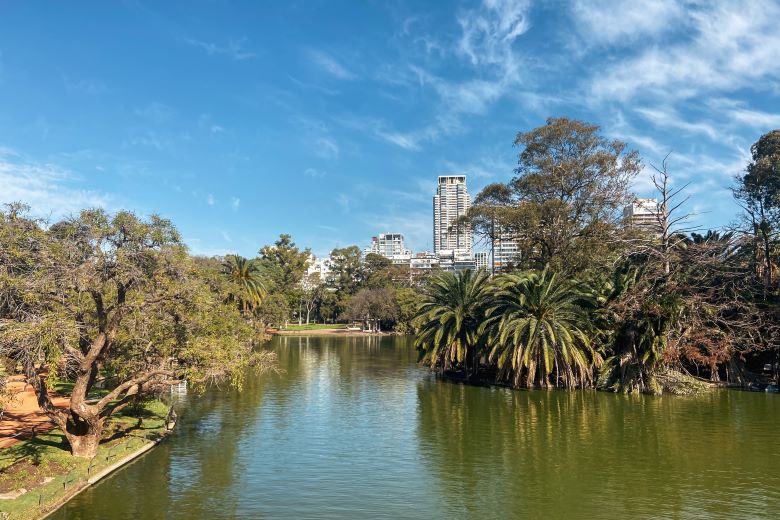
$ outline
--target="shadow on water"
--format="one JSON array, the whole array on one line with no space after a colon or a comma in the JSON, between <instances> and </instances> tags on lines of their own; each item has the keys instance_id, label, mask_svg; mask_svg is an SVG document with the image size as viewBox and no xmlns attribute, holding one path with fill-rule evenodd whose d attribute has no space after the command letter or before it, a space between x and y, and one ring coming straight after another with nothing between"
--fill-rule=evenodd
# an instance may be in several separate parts
<instances>
[{"instance_id":1,"label":"shadow on water","mask_svg":"<svg viewBox=\"0 0 780 520\"><path fill-rule=\"evenodd\" d=\"M591 518L606 517L671 518L763 518L768 504L779 504L780 452L773 441L780 403L769 395L747 400L738 392L721 391L694 398L627 396L591 391L519 391L479 388L436 381L418 383L420 449L436 480L441 508L458 518Z\"/></svg>"},{"instance_id":2,"label":"shadow on water","mask_svg":"<svg viewBox=\"0 0 780 520\"><path fill-rule=\"evenodd\" d=\"M780 451L776 438L780 414L780 396L723 391L693 398L626 396L595 392L521 391L443 383L418 366L410 337L276 337L269 346L277 352L282 375L250 377L242 392L214 389L201 396L188 396L174 436L134 464L78 497L53 518L335 518L642 518L769 518L780 506Z\"/></svg>"}]
</instances>

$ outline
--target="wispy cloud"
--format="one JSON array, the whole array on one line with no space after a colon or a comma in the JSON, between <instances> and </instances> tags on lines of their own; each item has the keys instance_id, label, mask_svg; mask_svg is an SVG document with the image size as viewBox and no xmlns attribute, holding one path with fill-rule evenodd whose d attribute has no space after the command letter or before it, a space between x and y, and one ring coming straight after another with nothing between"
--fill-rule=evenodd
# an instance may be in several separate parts
<instances>
[{"instance_id":1,"label":"wispy cloud","mask_svg":"<svg viewBox=\"0 0 780 520\"><path fill-rule=\"evenodd\" d=\"M753 0L748 2L707 2L686 6L685 26L687 35L662 46L652 45L627 58L619 59L612 65L594 75L590 94L604 100L629 100L638 95L663 96L672 99L688 99L706 92L731 92L747 87L777 88L780 77L780 69L777 65L777 57L780 53L780 33L777 29L777 21L780 17L780 4L773 0Z\"/></svg>"},{"instance_id":2,"label":"wispy cloud","mask_svg":"<svg viewBox=\"0 0 780 520\"><path fill-rule=\"evenodd\" d=\"M531 27L528 15L530 0L484 0L478 8L464 11L458 16L458 22L463 30L457 46L457 52L468 59L473 66L486 65L498 65L505 76L517 74L519 62L513 47L514 41Z\"/></svg>"},{"instance_id":3,"label":"wispy cloud","mask_svg":"<svg viewBox=\"0 0 780 520\"><path fill-rule=\"evenodd\" d=\"M73 186L79 182L79 176L74 172L55 164L36 162L27 157L8 149L0 149L0 190L1 203L20 201L30 205L35 214L43 216L63 217L88 207L97 207L108 208L114 199L111 195L94 190L81 189Z\"/></svg>"},{"instance_id":4,"label":"wispy cloud","mask_svg":"<svg viewBox=\"0 0 780 520\"><path fill-rule=\"evenodd\" d=\"M578 31L582 37L582 43L586 45L611 45L625 46L640 40L645 42L650 38L654 38L677 28L684 18L683 7L677 0L575 0L572 4L572 14Z\"/></svg>"},{"instance_id":5,"label":"wispy cloud","mask_svg":"<svg viewBox=\"0 0 780 520\"><path fill-rule=\"evenodd\" d=\"M206 203L211 206L212 206L215 204L215 200L213 194L209 193L206 198Z\"/></svg>"},{"instance_id":6,"label":"wispy cloud","mask_svg":"<svg viewBox=\"0 0 780 520\"><path fill-rule=\"evenodd\" d=\"M231 200L231 208L235 211L236 211L240 208L240 204L241 204L240 198L236 197L232 197Z\"/></svg>"},{"instance_id":7,"label":"wispy cloud","mask_svg":"<svg viewBox=\"0 0 780 520\"><path fill-rule=\"evenodd\" d=\"M326 137L316 139L315 144L314 153L321 158L330 159L336 159L339 155L339 147L337 143L334 139Z\"/></svg>"},{"instance_id":8,"label":"wispy cloud","mask_svg":"<svg viewBox=\"0 0 780 520\"><path fill-rule=\"evenodd\" d=\"M164 103L157 102L155 101L145 106L134 109L133 112L137 117L148 120L155 124L161 124L171 120L174 114L174 109L170 106Z\"/></svg>"},{"instance_id":9,"label":"wispy cloud","mask_svg":"<svg viewBox=\"0 0 780 520\"><path fill-rule=\"evenodd\" d=\"M780 127L780 113L769 113L761 111L742 109L729 110L728 115L736 122L751 127L767 130Z\"/></svg>"},{"instance_id":10,"label":"wispy cloud","mask_svg":"<svg viewBox=\"0 0 780 520\"><path fill-rule=\"evenodd\" d=\"M97 95L105 92L109 89L106 84L102 79L96 78L81 78L75 79L63 74L62 76L63 82L67 91L91 95ZM0 74L2 71L0 67Z\"/></svg>"},{"instance_id":11,"label":"wispy cloud","mask_svg":"<svg viewBox=\"0 0 780 520\"><path fill-rule=\"evenodd\" d=\"M327 172L313 168L308 168L304 170L304 175L311 178L317 178L324 177L327 173Z\"/></svg>"},{"instance_id":12,"label":"wispy cloud","mask_svg":"<svg viewBox=\"0 0 780 520\"><path fill-rule=\"evenodd\" d=\"M210 56L222 55L236 61L248 60L257 57L256 53L246 50L245 45L247 41L246 37L235 39L231 39L225 44L221 44L203 41L191 38L184 39L184 42L192 46L199 48L204 51Z\"/></svg>"},{"instance_id":13,"label":"wispy cloud","mask_svg":"<svg viewBox=\"0 0 780 520\"><path fill-rule=\"evenodd\" d=\"M437 110L431 121L420 127L404 132L388 129L386 125L375 125L374 134L388 142L410 151L419 150L425 142L435 141L444 136L460 133L467 129L463 119L467 116L486 114L497 102L518 87L521 82L522 57L515 50L516 40L530 29L529 16L530 2L526 0L484 0L476 8L461 11L457 16L460 33L452 52L470 72L456 79L446 78L421 65L411 65L399 75L384 72L380 78L390 83L403 84L410 88L415 85L421 90L431 89L438 99ZM405 77L409 72L413 81Z\"/></svg>"},{"instance_id":14,"label":"wispy cloud","mask_svg":"<svg viewBox=\"0 0 780 520\"><path fill-rule=\"evenodd\" d=\"M347 194L343 193L339 193L336 198L336 201L341 208L342 213L349 213L351 208L351 198Z\"/></svg>"},{"instance_id":15,"label":"wispy cloud","mask_svg":"<svg viewBox=\"0 0 780 520\"><path fill-rule=\"evenodd\" d=\"M307 55L310 61L316 66L322 70L339 79L346 80L350 80L355 79L355 75L335 58L332 55L320 50L311 49L307 51Z\"/></svg>"},{"instance_id":16,"label":"wispy cloud","mask_svg":"<svg viewBox=\"0 0 780 520\"><path fill-rule=\"evenodd\" d=\"M718 140L722 134L718 131L714 125L707 122L691 122L687 119L682 117L673 110L669 109L651 108L639 108L635 111L649 121L662 128L673 128L689 133L703 134L713 140Z\"/></svg>"}]
</instances>

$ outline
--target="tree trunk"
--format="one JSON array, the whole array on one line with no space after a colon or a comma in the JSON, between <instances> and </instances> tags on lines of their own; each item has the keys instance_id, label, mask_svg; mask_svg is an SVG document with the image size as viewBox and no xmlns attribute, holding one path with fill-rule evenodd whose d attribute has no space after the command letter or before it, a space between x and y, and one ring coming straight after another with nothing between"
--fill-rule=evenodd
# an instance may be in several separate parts
<instances>
[{"instance_id":1,"label":"tree trunk","mask_svg":"<svg viewBox=\"0 0 780 520\"><path fill-rule=\"evenodd\" d=\"M766 284L767 290L771 290L772 282L772 267L770 253L770 246L769 235L766 230L767 229L762 229L762 236L764 248L765 274Z\"/></svg>"},{"instance_id":2,"label":"tree trunk","mask_svg":"<svg viewBox=\"0 0 780 520\"><path fill-rule=\"evenodd\" d=\"M71 412L71 418L68 422L67 428L65 434L71 447L71 452L73 456L84 458L92 458L96 455L103 429L102 419L98 418L81 419L76 415Z\"/></svg>"}]
</instances>

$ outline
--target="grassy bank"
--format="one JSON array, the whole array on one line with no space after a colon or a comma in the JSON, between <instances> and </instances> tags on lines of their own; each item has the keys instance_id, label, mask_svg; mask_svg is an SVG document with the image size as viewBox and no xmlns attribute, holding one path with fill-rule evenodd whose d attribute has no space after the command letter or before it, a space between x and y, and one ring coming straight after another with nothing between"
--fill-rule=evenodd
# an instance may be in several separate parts
<instances>
[{"instance_id":1,"label":"grassy bank","mask_svg":"<svg viewBox=\"0 0 780 520\"><path fill-rule=\"evenodd\" d=\"M284 328L279 330L286 331L308 331L312 330L335 329L345 329L349 326L346 324L315 324L312 323L308 324L289 324Z\"/></svg>"},{"instance_id":2,"label":"grassy bank","mask_svg":"<svg viewBox=\"0 0 780 520\"><path fill-rule=\"evenodd\" d=\"M7 493L22 489L28 490L16 498L0 500L0 518L19 519L32 519L42 517L88 485L88 479L166 434L165 419L168 410L165 404L159 401L151 401L129 410L111 420L107 425L97 455L91 460L81 459L70 456L63 432L56 429L21 442L0 452L0 493Z\"/></svg>"}]
</instances>

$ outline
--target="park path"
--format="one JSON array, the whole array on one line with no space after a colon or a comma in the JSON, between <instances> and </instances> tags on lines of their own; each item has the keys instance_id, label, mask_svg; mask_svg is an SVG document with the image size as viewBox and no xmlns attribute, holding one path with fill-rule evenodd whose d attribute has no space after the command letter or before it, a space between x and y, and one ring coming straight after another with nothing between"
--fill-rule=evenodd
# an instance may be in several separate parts
<instances>
[{"instance_id":1,"label":"park path","mask_svg":"<svg viewBox=\"0 0 780 520\"><path fill-rule=\"evenodd\" d=\"M29 438L33 432L41 432L51 430L55 426L40 409L33 388L25 382L22 376L12 376L6 386L15 393L14 401L7 406L0 420L0 449L10 447L21 439ZM67 407L69 399L52 393L52 403L58 407Z\"/></svg>"}]
</instances>

